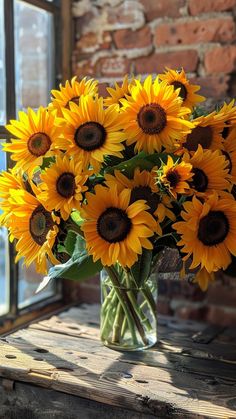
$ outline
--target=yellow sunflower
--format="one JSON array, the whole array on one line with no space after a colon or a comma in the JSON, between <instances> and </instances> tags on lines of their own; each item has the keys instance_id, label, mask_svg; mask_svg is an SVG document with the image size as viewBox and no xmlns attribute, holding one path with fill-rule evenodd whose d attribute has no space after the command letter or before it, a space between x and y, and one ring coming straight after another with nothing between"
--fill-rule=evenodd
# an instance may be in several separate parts
<instances>
[{"instance_id":1,"label":"yellow sunflower","mask_svg":"<svg viewBox=\"0 0 236 419\"><path fill-rule=\"evenodd\" d=\"M53 108L58 110L58 116L63 116L61 108L65 108L69 109L69 102L71 101L79 105L81 95L96 95L98 88L98 83L96 80L92 79L87 80L86 76L80 81L76 81L77 77L76 76L71 79L71 81L67 80L64 87L61 83L58 90L52 90L51 92L53 96L52 101L49 105L49 108L52 109Z\"/></svg>"},{"instance_id":2,"label":"yellow sunflower","mask_svg":"<svg viewBox=\"0 0 236 419\"><path fill-rule=\"evenodd\" d=\"M80 102L80 106L70 101L70 110L62 109L66 123L64 131L64 137L59 140L56 147L65 150L69 156L77 156L83 163L83 167L87 168L90 164L96 172L98 172L105 156L110 155L116 156L122 158L121 151L125 148L121 141L124 141L124 134L120 131L122 127L119 120L118 105L112 105L105 110L103 106L103 98L101 97L94 100L91 95L81 96Z\"/></svg>"},{"instance_id":3,"label":"yellow sunflower","mask_svg":"<svg viewBox=\"0 0 236 419\"><path fill-rule=\"evenodd\" d=\"M216 150L221 148L222 144L223 138L221 134L224 127L224 121L220 115L218 115L216 111L213 112L205 116L201 116L192 120L194 127L191 132L187 135L179 146L181 148L176 152L181 154L181 151L187 150L193 152L197 150L199 143L203 149L207 149Z\"/></svg>"},{"instance_id":4,"label":"yellow sunflower","mask_svg":"<svg viewBox=\"0 0 236 419\"><path fill-rule=\"evenodd\" d=\"M19 120L11 120L9 125L6 125L7 130L12 134L18 138L12 139L10 143L3 143L3 150L12 153L11 158L13 161L17 162L14 169L21 169L26 172L34 169L42 164L44 157L51 157L55 155L55 151L52 151L54 144L58 140L61 133L62 127L60 126L59 119L57 119L54 112L49 112L41 106L36 113L32 109L28 108L28 113L23 112L19 112Z\"/></svg>"},{"instance_id":5,"label":"yellow sunflower","mask_svg":"<svg viewBox=\"0 0 236 419\"><path fill-rule=\"evenodd\" d=\"M171 202L170 198L166 195L161 193L156 183L156 167L151 172L144 170L140 172L140 168L136 168L132 179L128 178L116 169L113 175L105 174L105 183L108 187L112 187L117 186L119 192L126 188L131 189L130 205L138 200L144 199L149 207L148 212L157 218L160 223L167 217L174 221L175 221L175 216L169 208L172 208ZM162 234L161 230L158 224L158 234Z\"/></svg>"},{"instance_id":6,"label":"yellow sunflower","mask_svg":"<svg viewBox=\"0 0 236 419\"><path fill-rule=\"evenodd\" d=\"M85 221L82 227L87 245L88 252L93 255L93 260L96 261L100 259L104 266L109 266L118 262L123 266L131 267L138 260L138 255L142 253L142 248L152 249L153 245L148 238L152 236L156 230L156 222L152 216L146 211L149 207L146 205L144 200L139 200L130 205L130 199L131 191L127 188L118 193L117 187L109 188L99 185L95 186L95 194L89 193L86 194L88 204L83 206L82 215Z\"/></svg>"},{"instance_id":7,"label":"yellow sunflower","mask_svg":"<svg viewBox=\"0 0 236 419\"><path fill-rule=\"evenodd\" d=\"M186 163L183 161L180 163L176 162L175 164L172 157L168 155L167 165L163 165L163 172L160 177L160 181L173 197L177 200L177 194L185 194L189 193L190 188L189 181L193 178L193 173L191 172L192 166L190 163Z\"/></svg>"},{"instance_id":8,"label":"yellow sunflower","mask_svg":"<svg viewBox=\"0 0 236 419\"><path fill-rule=\"evenodd\" d=\"M129 82L128 75L126 75L123 80L122 84L120 86L119 84L115 82L114 88L108 87L107 90L110 96L106 97L104 100L104 105L107 106L114 104L117 104L121 106L120 98L121 99L125 98L130 94L130 90L131 88L134 84L134 79L130 80Z\"/></svg>"},{"instance_id":9,"label":"yellow sunflower","mask_svg":"<svg viewBox=\"0 0 236 419\"><path fill-rule=\"evenodd\" d=\"M235 100L233 99L229 104L225 103L223 105L221 108L218 113L218 118L222 117L222 118L224 122L224 127L221 134L223 138L223 139L227 139L228 136L233 128L236 124L236 111Z\"/></svg>"},{"instance_id":10,"label":"yellow sunflower","mask_svg":"<svg viewBox=\"0 0 236 419\"><path fill-rule=\"evenodd\" d=\"M12 193L11 199L17 204L13 209L11 218L8 226L10 231L11 237L17 239L16 250L17 251L16 262L22 257L24 257L25 266L29 266L33 261L36 265L36 270L40 273L47 273L47 256L52 263L55 264L59 263L52 253L52 249L58 232L58 228L59 218L54 216L53 213L47 211L36 197L25 191L21 190L17 190ZM32 185L35 193L40 194L36 187Z\"/></svg>"},{"instance_id":11,"label":"yellow sunflower","mask_svg":"<svg viewBox=\"0 0 236 419\"><path fill-rule=\"evenodd\" d=\"M231 188L231 184L229 180L228 169L228 164L225 157L221 155L219 150L211 151L213 150L203 150L200 144L197 150L192 156L188 153L185 153L183 157L183 161L192 165L192 170L193 176L190 182L191 188L194 194L201 196L211 193L215 190L218 191L228 190Z\"/></svg>"},{"instance_id":12,"label":"yellow sunflower","mask_svg":"<svg viewBox=\"0 0 236 419\"><path fill-rule=\"evenodd\" d=\"M71 159L66 155L57 155L55 164L51 165L41 176L42 184L40 184L40 188L43 192L38 197L48 211L54 210L59 211L63 220L67 220L71 213L72 209L80 209L81 203L83 197L82 193L88 189L84 184L89 176L82 172L82 162L76 159Z\"/></svg>"},{"instance_id":13,"label":"yellow sunflower","mask_svg":"<svg viewBox=\"0 0 236 419\"><path fill-rule=\"evenodd\" d=\"M145 79L143 85L139 80L135 80L136 84L131 90L131 96L121 100L122 105L120 116L120 121L125 133L128 145L135 144L135 152L143 150L149 153L159 152L163 146L167 149L172 148L173 144L176 140L180 141L184 135L189 132L193 125L191 122L184 119L190 111L188 108L182 106L182 101L178 94L178 92L174 90L174 86L169 86L164 82L160 82L157 78L153 84L151 75Z\"/></svg>"},{"instance_id":14,"label":"yellow sunflower","mask_svg":"<svg viewBox=\"0 0 236 419\"><path fill-rule=\"evenodd\" d=\"M183 101L183 106L192 109L196 104L205 100L205 98L195 93L200 90L200 86L190 84L187 78L184 70L179 71L166 68L166 72L163 74L159 74L159 78L164 81L169 85L173 85L175 90L179 89L178 90L179 95Z\"/></svg>"},{"instance_id":15,"label":"yellow sunflower","mask_svg":"<svg viewBox=\"0 0 236 419\"><path fill-rule=\"evenodd\" d=\"M194 196L191 202L185 202L183 205L184 209L181 214L183 220L172 225L182 239L177 244L182 247L181 252L186 253L183 259L193 258L190 269L200 267L201 269L205 268L208 273L214 272L220 269L226 269L231 262L231 254L236 256L236 242L235 238L236 230L236 202L230 194L220 199L215 192L208 199L202 202Z\"/></svg>"},{"instance_id":16,"label":"yellow sunflower","mask_svg":"<svg viewBox=\"0 0 236 419\"><path fill-rule=\"evenodd\" d=\"M215 278L214 273L214 272L209 273L205 268L203 268L199 270L195 276L193 282L198 283L198 284L202 291L206 291L210 282L214 281Z\"/></svg>"},{"instance_id":17,"label":"yellow sunflower","mask_svg":"<svg viewBox=\"0 0 236 419\"><path fill-rule=\"evenodd\" d=\"M3 171L0 175L0 202L2 213L0 216L0 225L7 227L8 225L8 221L11 216L13 208L16 204L10 200L12 192L15 190L25 189L25 184L24 184L22 175L19 173L13 173L12 169L9 169L9 171Z\"/></svg>"},{"instance_id":18,"label":"yellow sunflower","mask_svg":"<svg viewBox=\"0 0 236 419\"><path fill-rule=\"evenodd\" d=\"M229 134L226 139L226 140L223 141L223 145L222 152L227 161L229 172L231 176L231 181L235 186L236 182L236 127L232 127Z\"/></svg>"}]
</instances>

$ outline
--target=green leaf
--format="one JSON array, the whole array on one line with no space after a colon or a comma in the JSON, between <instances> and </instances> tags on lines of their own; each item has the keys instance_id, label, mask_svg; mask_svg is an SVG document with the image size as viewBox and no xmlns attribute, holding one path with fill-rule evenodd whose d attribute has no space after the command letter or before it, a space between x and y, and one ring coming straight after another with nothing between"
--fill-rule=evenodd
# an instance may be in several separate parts
<instances>
[{"instance_id":1,"label":"green leaf","mask_svg":"<svg viewBox=\"0 0 236 419\"><path fill-rule=\"evenodd\" d=\"M138 286L141 286L148 277L150 273L151 268L152 256L152 250L143 249L143 251L138 260L131 268L131 273L135 281Z\"/></svg>"},{"instance_id":2,"label":"green leaf","mask_svg":"<svg viewBox=\"0 0 236 419\"><path fill-rule=\"evenodd\" d=\"M175 163L179 158L179 156L177 156L171 153L155 153L150 155L149 154L146 158L149 162L153 163L153 166L161 167L162 162L164 162L166 164L168 159L168 155L169 157L170 155Z\"/></svg>"},{"instance_id":3,"label":"green leaf","mask_svg":"<svg viewBox=\"0 0 236 419\"><path fill-rule=\"evenodd\" d=\"M73 210L75 211L72 211L71 216L70 216L73 221L78 225L79 225L80 227L83 222L84 221L80 214L81 213L77 210Z\"/></svg>"},{"instance_id":4,"label":"green leaf","mask_svg":"<svg viewBox=\"0 0 236 419\"><path fill-rule=\"evenodd\" d=\"M105 173L113 174L116 169L125 173L128 177L132 178L135 168L139 167L142 170L146 170L151 171L154 166L161 167L162 162L166 163L169 155L173 158L174 162L179 159L179 157L169 153L170 154L164 153L160 153L148 154L144 152L140 152L140 153L132 158L112 167L108 167L105 169Z\"/></svg>"},{"instance_id":5,"label":"green leaf","mask_svg":"<svg viewBox=\"0 0 236 419\"><path fill-rule=\"evenodd\" d=\"M112 167L108 167L105 169L105 173L109 173L111 174L115 171L113 170L118 170L124 172L127 176L132 177L134 171L136 167L140 167L140 169L145 170L143 169L150 170L151 170L154 165L153 164L153 163L147 160L147 154L143 152L142 152L137 155L136 156L117 165Z\"/></svg>"},{"instance_id":6,"label":"green leaf","mask_svg":"<svg viewBox=\"0 0 236 419\"><path fill-rule=\"evenodd\" d=\"M57 265L50 268L47 276L43 278L43 286L41 282L38 289L41 291L44 287L46 287L51 280L60 278L74 280L80 282L88 278L93 276L97 273L102 270L103 267L100 261L94 262L92 256L87 253L85 246L85 241L82 236L76 235L76 239L72 256L68 261L63 264Z\"/></svg>"},{"instance_id":7,"label":"green leaf","mask_svg":"<svg viewBox=\"0 0 236 419\"><path fill-rule=\"evenodd\" d=\"M76 233L72 231L68 231L66 238L64 242L64 246L66 250L67 253L71 256L72 256L74 251L77 238L77 234Z\"/></svg>"},{"instance_id":8,"label":"green leaf","mask_svg":"<svg viewBox=\"0 0 236 419\"><path fill-rule=\"evenodd\" d=\"M61 278L73 280L80 282L88 278L93 276L101 270L102 270L102 266L100 260L94 263L92 256L88 255L86 252L82 252L78 258L72 258L65 263L60 265L56 265L49 269L48 276L50 279Z\"/></svg>"}]
</instances>

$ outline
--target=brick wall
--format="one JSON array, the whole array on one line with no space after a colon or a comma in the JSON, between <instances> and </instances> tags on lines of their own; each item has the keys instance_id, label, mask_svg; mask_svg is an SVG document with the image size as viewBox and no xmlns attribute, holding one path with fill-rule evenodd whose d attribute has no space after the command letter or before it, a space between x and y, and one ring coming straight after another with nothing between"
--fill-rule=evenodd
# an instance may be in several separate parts
<instances>
[{"instance_id":1,"label":"brick wall","mask_svg":"<svg viewBox=\"0 0 236 419\"><path fill-rule=\"evenodd\" d=\"M75 42L72 60L73 73L81 77L85 75L97 77L102 82L112 83L114 79L119 80L125 73L142 74L162 72L165 66L176 68L183 66L191 78L202 86L202 94L217 100L221 100L234 93L236 84L234 72L236 67L235 15L236 0L79 0L73 2L73 16L75 25Z\"/></svg>"}]
</instances>

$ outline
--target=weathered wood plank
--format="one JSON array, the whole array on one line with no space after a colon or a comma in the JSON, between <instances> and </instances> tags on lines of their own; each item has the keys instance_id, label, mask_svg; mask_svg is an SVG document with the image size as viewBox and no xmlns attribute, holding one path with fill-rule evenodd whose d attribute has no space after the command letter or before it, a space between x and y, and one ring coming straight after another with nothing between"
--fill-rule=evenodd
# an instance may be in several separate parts
<instances>
[{"instance_id":1,"label":"weathered wood plank","mask_svg":"<svg viewBox=\"0 0 236 419\"><path fill-rule=\"evenodd\" d=\"M192 357L206 359L214 359L229 362L236 363L236 340L231 342L230 346L226 345L220 341L220 337L224 329L212 326L208 327L203 323L188 321L181 321L165 316L160 316L158 324L158 344L156 348L159 352L161 350ZM48 331L73 336L91 338L94 340L99 340L99 305L83 305L78 308L73 308L49 319L38 323L32 324L29 328Z\"/></svg>"},{"instance_id":2,"label":"weathered wood plank","mask_svg":"<svg viewBox=\"0 0 236 419\"><path fill-rule=\"evenodd\" d=\"M3 419L43 419L47 418L60 419L110 419L112 415L112 419L154 419L156 416L136 412L114 406L112 406L86 399L48 389L46 389L24 383L14 382L14 391L6 391L1 385L0 379L0 418Z\"/></svg>"},{"instance_id":3,"label":"weathered wood plank","mask_svg":"<svg viewBox=\"0 0 236 419\"><path fill-rule=\"evenodd\" d=\"M183 371L178 366L172 365L172 369L165 368L165 358L162 354L162 365L148 366L146 360L140 355L139 365L134 358L132 363L127 361L127 355L119 353L103 347L97 341L69 336L63 338L59 334L30 329L19 331L8 338L9 344L0 342L0 376L15 380L32 383L39 386L113 405L166 418L177 417L204 417L220 418L235 417L235 381L230 382L210 375L191 374ZM109 354L117 354L117 360L107 354ZM155 351L150 351L155 360L156 355ZM100 345L100 354L96 353L96 349ZM166 355L166 363L168 363L168 355ZM192 364L192 372L196 368ZM132 353L129 357L132 361Z\"/></svg>"}]
</instances>

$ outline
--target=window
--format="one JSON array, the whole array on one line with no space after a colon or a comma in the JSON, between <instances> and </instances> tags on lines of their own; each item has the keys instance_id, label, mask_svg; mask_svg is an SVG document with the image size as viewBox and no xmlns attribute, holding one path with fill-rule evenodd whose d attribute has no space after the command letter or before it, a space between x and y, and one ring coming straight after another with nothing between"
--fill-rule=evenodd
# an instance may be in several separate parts
<instances>
[{"instance_id":1,"label":"window","mask_svg":"<svg viewBox=\"0 0 236 419\"><path fill-rule=\"evenodd\" d=\"M4 126L9 119L16 118L19 110L29 107L36 109L41 105L46 106L50 100L50 90L57 87L62 78L60 73L63 47L64 40L59 41L62 31L60 27L61 17L61 8L70 8L70 1L61 2L57 0L53 1L41 0L0 0L0 143L10 138ZM41 279L32 266L27 270L21 262L15 266L14 259L15 253L14 246L8 243L7 231L3 227L0 231L0 318L1 319L0 330L5 321L11 319L13 325L15 319L61 298L58 285L54 284L36 296L35 291ZM1 171L11 166L10 158L0 150L0 167Z\"/></svg>"}]
</instances>

